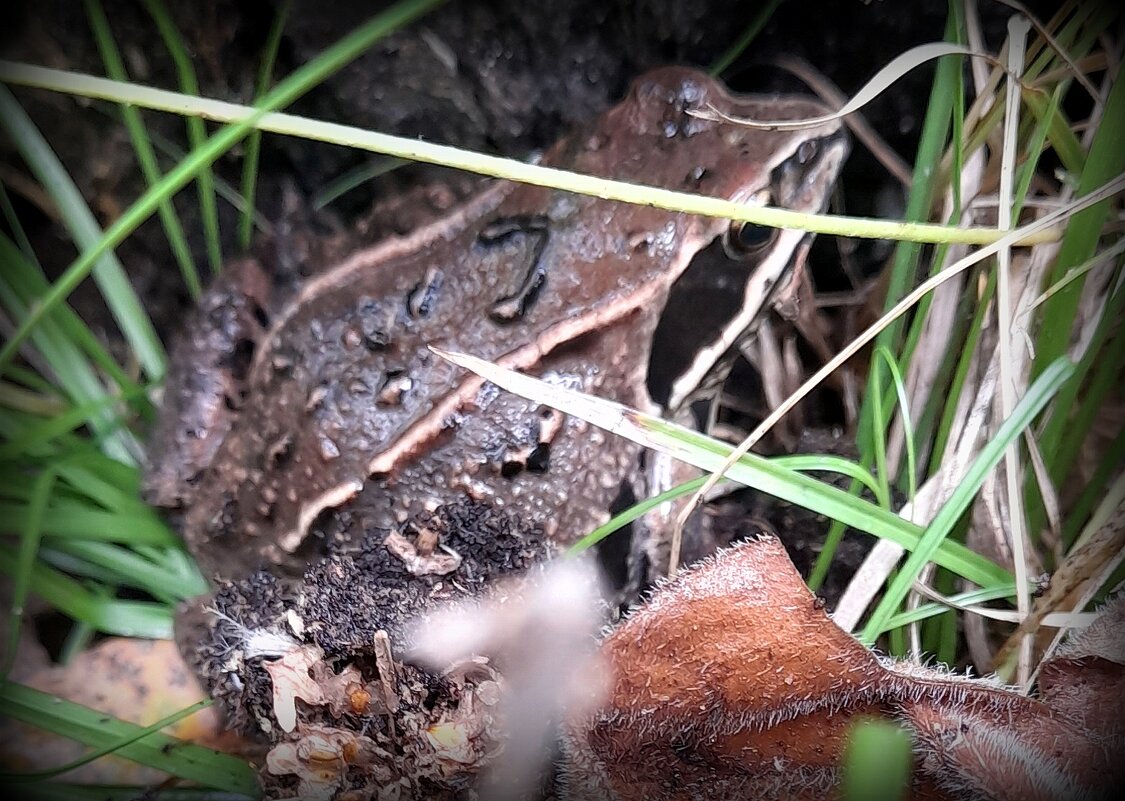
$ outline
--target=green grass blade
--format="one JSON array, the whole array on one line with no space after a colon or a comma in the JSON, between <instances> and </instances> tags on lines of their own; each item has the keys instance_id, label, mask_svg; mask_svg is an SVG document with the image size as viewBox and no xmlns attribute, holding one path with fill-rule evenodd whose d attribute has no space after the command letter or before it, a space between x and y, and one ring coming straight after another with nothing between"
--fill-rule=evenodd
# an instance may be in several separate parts
<instances>
[{"instance_id":1,"label":"green grass blade","mask_svg":"<svg viewBox=\"0 0 1125 801\"><path fill-rule=\"evenodd\" d=\"M162 0L141 0L142 4L153 19L175 66L181 89L185 94L200 95L197 77L186 47ZM207 165L198 171L196 178L197 193L208 257L213 272L219 272L222 262L222 250L215 190L211 169ZM189 143L194 150L202 147L207 139L206 128L202 119L188 116L186 123Z\"/></svg>"},{"instance_id":2,"label":"green grass blade","mask_svg":"<svg viewBox=\"0 0 1125 801\"><path fill-rule=\"evenodd\" d=\"M25 260L39 267L34 249L18 216L2 181L0 181L0 210L17 245Z\"/></svg>"},{"instance_id":3,"label":"green grass blade","mask_svg":"<svg viewBox=\"0 0 1125 801\"><path fill-rule=\"evenodd\" d=\"M130 433L122 429L117 414L108 406L113 400L86 359L63 328L52 324L39 327L33 331L31 343L42 357L41 366L74 403L98 405L102 411L91 414L86 420L94 432L102 437L107 451L122 461L135 462L140 455L140 448ZM0 263L4 268L0 275L0 301L13 321L25 322L34 316L37 308L32 300L25 300L13 281L18 282L22 274L21 265L25 263L20 253L9 240L0 235Z\"/></svg>"},{"instance_id":4,"label":"green grass blade","mask_svg":"<svg viewBox=\"0 0 1125 801\"><path fill-rule=\"evenodd\" d=\"M9 624L7 652L0 667L0 686L5 683L16 656L25 605L31 583L32 574L41 539L44 515L56 478L53 472L48 471L41 474L35 481L27 507L27 514L22 529L11 588L11 608L9 614Z\"/></svg>"},{"instance_id":5,"label":"green grass blade","mask_svg":"<svg viewBox=\"0 0 1125 801\"><path fill-rule=\"evenodd\" d=\"M1062 388L1039 437L1040 448L1048 460L1048 472L1053 482L1060 483L1070 470L1090 427L1096 419L1096 411L1106 393L1120 385L1123 336L1118 333L1119 319L1125 306L1125 291L1116 280L1110 284L1119 288L1105 302L1102 316L1079 363L1075 378ZM1029 530L1037 531L1045 519L1045 511L1037 493L1029 493L1028 519ZM1085 389L1085 395L1079 403L1079 395Z\"/></svg>"},{"instance_id":6,"label":"green grass blade","mask_svg":"<svg viewBox=\"0 0 1125 801\"><path fill-rule=\"evenodd\" d=\"M150 378L160 379L166 368L165 354L153 327L112 248L121 243L120 239L109 243L78 189L53 151L8 89L0 85L0 123L39 182L51 195L73 240L89 261L81 276L91 271L122 334L143 369ZM61 298L52 301L50 292L26 319L3 350L6 356L0 358L1 370L14 349L46 313L52 310Z\"/></svg>"},{"instance_id":7,"label":"green grass blade","mask_svg":"<svg viewBox=\"0 0 1125 801\"><path fill-rule=\"evenodd\" d=\"M898 609L920 572L942 546L958 520L972 502L988 474L996 466L1007 447L1019 437L1075 370L1075 365L1062 358L1051 366L1035 381L1007 419L1000 425L992 439L983 448L950 498L940 509L887 589L864 629L861 640L870 644L880 634L888 629L887 622Z\"/></svg>"},{"instance_id":8,"label":"green grass blade","mask_svg":"<svg viewBox=\"0 0 1125 801\"><path fill-rule=\"evenodd\" d=\"M33 567L30 586L31 591L68 616L81 621L104 633L123 636L153 639L172 639L172 610L168 605L134 601L125 601L100 597L69 577L39 561ZM10 547L0 544L0 572L13 575L16 568L17 560Z\"/></svg>"},{"instance_id":9,"label":"green grass blade","mask_svg":"<svg viewBox=\"0 0 1125 801\"><path fill-rule=\"evenodd\" d=\"M114 406L120 401L128 401L144 393L139 388L131 392L122 394L118 399L107 397L68 408L64 411L41 421L22 430L18 436L0 444L0 461L13 459L20 455L41 453L44 446L66 433L71 433L101 413L111 413Z\"/></svg>"},{"instance_id":10,"label":"green grass blade","mask_svg":"<svg viewBox=\"0 0 1125 801\"><path fill-rule=\"evenodd\" d=\"M677 485L663 492L634 504L580 539L566 550L568 555L575 555L588 549L616 531L640 518L646 513L662 504L698 490L707 482L708 476L703 476ZM873 476L857 464L839 457L819 455L796 455L776 458L772 462L786 469L803 472L832 472L851 477L860 482L877 494L879 489ZM889 498L879 500L889 509Z\"/></svg>"},{"instance_id":11,"label":"green grass blade","mask_svg":"<svg viewBox=\"0 0 1125 801\"><path fill-rule=\"evenodd\" d=\"M93 784L83 785L61 782L40 782L21 787L21 796L29 801L136 801L147 798L154 791L149 787ZM161 787L153 801L253 801L253 796L201 788Z\"/></svg>"},{"instance_id":12,"label":"green grass blade","mask_svg":"<svg viewBox=\"0 0 1125 801\"><path fill-rule=\"evenodd\" d=\"M843 801L900 801L909 797L908 793L912 764L910 734L899 725L890 721L875 719L861 719L852 726L844 758L841 790Z\"/></svg>"},{"instance_id":13,"label":"green grass blade","mask_svg":"<svg viewBox=\"0 0 1125 801\"><path fill-rule=\"evenodd\" d=\"M1125 65L1120 65L1106 103L1102 119L1091 144L1090 152L1078 182L1077 193L1082 194L1125 171L1125 148L1121 147L1122 133L1125 129ZM1033 375L1037 375L1064 353L1070 341L1072 329L1084 281L1080 279L1069 284L1046 301L1040 311L1041 324L1036 341ZM1067 271L1091 258L1096 248L1100 233L1110 211L1111 203L1105 200L1081 212L1070 219L1062 241L1054 268L1047 283L1056 283L1066 275ZM1046 453L1056 444L1060 429L1044 433L1043 447Z\"/></svg>"},{"instance_id":14,"label":"green grass blade","mask_svg":"<svg viewBox=\"0 0 1125 801\"><path fill-rule=\"evenodd\" d=\"M1125 462L1125 426L1118 433L1105 452L1079 497L1072 506L1070 512L1062 527L1062 541L1064 548L1070 549L1092 513L1104 497L1105 487L1109 486L1114 475Z\"/></svg>"},{"instance_id":15,"label":"green grass blade","mask_svg":"<svg viewBox=\"0 0 1125 801\"><path fill-rule=\"evenodd\" d=\"M0 773L0 780L15 783L39 782L45 779L56 777L91 763L104 756L111 754L182 720L211 705L211 699L204 699L174 713L148 726L142 727L119 740L102 746L91 751L77 759L52 769L26 773Z\"/></svg>"},{"instance_id":16,"label":"green grass blade","mask_svg":"<svg viewBox=\"0 0 1125 801\"><path fill-rule=\"evenodd\" d=\"M857 463L837 456L817 454L799 454L795 455L774 457L771 461L780 466L802 472L830 472L849 477L871 492L880 506L886 509L892 509L891 498L885 487L880 485L876 477Z\"/></svg>"},{"instance_id":17,"label":"green grass blade","mask_svg":"<svg viewBox=\"0 0 1125 801\"><path fill-rule=\"evenodd\" d=\"M621 404L548 383L469 355L431 348L441 357L474 372L503 389L577 417L615 434L706 471L722 470L734 447L683 426L627 408ZM727 478L828 517L878 537L888 539L911 551L918 545L923 529L890 511L855 497L837 487L782 467L769 459L749 452L724 473ZM954 542L943 542L936 545L935 562L977 583L987 586L1012 580L1010 573L988 559Z\"/></svg>"},{"instance_id":18,"label":"green grass blade","mask_svg":"<svg viewBox=\"0 0 1125 801\"><path fill-rule=\"evenodd\" d=\"M155 514L129 514L100 510L87 504L59 502L43 512L42 531L45 537L170 547L177 547L179 542ZM32 514L22 501L17 503L0 502L0 515L5 530L19 529L28 525Z\"/></svg>"},{"instance_id":19,"label":"green grass blade","mask_svg":"<svg viewBox=\"0 0 1125 801\"><path fill-rule=\"evenodd\" d=\"M253 229L257 175L262 134L261 130L254 130L249 135L246 142L243 163L241 190L244 205L239 219L238 239L240 247L243 251L249 250ZM273 79L273 73L276 57L282 34L292 6L292 0L285 0L277 9L263 50L262 59L256 82L255 101L259 100L267 91Z\"/></svg>"},{"instance_id":20,"label":"green grass blade","mask_svg":"<svg viewBox=\"0 0 1125 801\"><path fill-rule=\"evenodd\" d=\"M260 790L253 769L244 760L185 742L158 732L125 743L146 728L115 719L97 711L24 686L9 683L0 690L0 714L97 748L105 745L107 737L118 743L117 755L190 781L240 795L258 797Z\"/></svg>"},{"instance_id":21,"label":"green grass blade","mask_svg":"<svg viewBox=\"0 0 1125 801\"><path fill-rule=\"evenodd\" d=\"M411 163L406 159L394 157L381 157L372 160L344 173L330 182L312 198L312 208L319 210L327 206L348 192L367 181L389 173Z\"/></svg>"},{"instance_id":22,"label":"green grass blade","mask_svg":"<svg viewBox=\"0 0 1125 801\"><path fill-rule=\"evenodd\" d=\"M704 476L677 485L663 492L632 505L580 539L567 549L566 554L570 556L584 552L616 531L634 521L661 504L698 490L706 483L708 477Z\"/></svg>"},{"instance_id":23,"label":"green grass blade","mask_svg":"<svg viewBox=\"0 0 1125 801\"><path fill-rule=\"evenodd\" d=\"M170 199L159 205L157 211L173 254L185 282L193 298L198 298L201 292L201 283L182 226ZM120 109L121 116L132 143L143 176L149 188L159 182L162 176L154 150L139 110L132 106L122 105ZM128 80L128 75L113 37L100 0L85 0L86 12L108 77L118 80Z\"/></svg>"},{"instance_id":24,"label":"green grass blade","mask_svg":"<svg viewBox=\"0 0 1125 801\"><path fill-rule=\"evenodd\" d=\"M906 467L907 495L909 501L913 502L915 498L917 489L917 469L914 445L914 432L904 378L891 353L885 349L877 349L875 357L881 359L890 374L891 385L895 391L903 425L905 449L907 462Z\"/></svg>"},{"instance_id":25,"label":"green grass blade","mask_svg":"<svg viewBox=\"0 0 1125 801\"><path fill-rule=\"evenodd\" d=\"M782 0L768 0L751 21L739 37L712 65L709 70L709 74L713 76L719 76L724 73L755 39L773 15Z\"/></svg>"},{"instance_id":26,"label":"green grass blade","mask_svg":"<svg viewBox=\"0 0 1125 801\"><path fill-rule=\"evenodd\" d=\"M979 299L964 342L960 350L960 356L947 392L944 406L933 441L929 464L929 475L937 473L949 443L949 439L960 399L973 363L973 359L978 347L992 299L995 294L997 281L996 270L991 270L988 274L987 281Z\"/></svg>"},{"instance_id":27,"label":"green grass blade","mask_svg":"<svg viewBox=\"0 0 1125 801\"><path fill-rule=\"evenodd\" d=\"M927 220L936 188L936 172L932 166L941 162L941 154L947 140L960 83L959 74L964 60L959 56L947 56L938 61L916 156L911 188L904 216L907 221L922 221ZM907 292L914 282L921 246L915 243L900 242L896 249L887 289L884 311L891 309ZM873 370L861 408L857 437L863 463L867 465L874 454L868 452L873 441L875 423L872 405L875 391L881 393L880 398L886 397L887 386L875 383ZM898 320L879 333L873 345L897 352L902 336L904 321ZM963 33L955 15L951 11L944 38L948 42L963 43Z\"/></svg>"},{"instance_id":28,"label":"green grass blade","mask_svg":"<svg viewBox=\"0 0 1125 801\"><path fill-rule=\"evenodd\" d=\"M55 551L66 554L103 569L102 575L108 577L112 585L122 587L127 586L142 590L170 606L179 602L206 592L208 586L199 574L187 581L175 572L128 549L117 545L85 539L57 540L52 544Z\"/></svg>"},{"instance_id":29,"label":"green grass blade","mask_svg":"<svg viewBox=\"0 0 1125 801\"><path fill-rule=\"evenodd\" d=\"M113 359L87 325L66 303L58 306L50 317L53 324L82 352L124 392L132 392L139 386ZM5 268L0 274L23 303L29 305L48 291L51 286L35 258L29 258L10 240L0 232L0 263ZM0 196L7 197L0 183ZM138 408L145 405L138 403Z\"/></svg>"}]
</instances>

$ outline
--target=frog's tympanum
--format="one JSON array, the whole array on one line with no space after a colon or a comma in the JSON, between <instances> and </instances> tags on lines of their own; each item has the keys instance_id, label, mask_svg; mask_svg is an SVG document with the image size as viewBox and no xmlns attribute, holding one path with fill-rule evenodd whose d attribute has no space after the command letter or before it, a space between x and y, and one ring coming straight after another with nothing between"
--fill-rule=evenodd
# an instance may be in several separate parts
<instances>
[{"instance_id":1,"label":"frog's tympanum","mask_svg":"<svg viewBox=\"0 0 1125 801\"><path fill-rule=\"evenodd\" d=\"M496 181L439 220L408 235L387 238L307 271L314 277L287 291L253 259L232 264L201 305L176 352L147 481L148 495L157 504L181 508L185 540L206 570L226 578L291 561L319 515L341 509L362 526L390 528L417 511L468 498L492 503L538 525L561 546L570 543L606 519L610 505L638 473L639 446L495 389L432 354L429 346L481 356L564 385L640 408L673 412L789 278L806 251L810 235L794 230L779 231L527 185ZM838 122L796 130L762 130L695 116L697 110L762 120L814 118L827 111L819 102L801 97L733 96L704 73L668 67L640 77L622 102L545 152L541 164L595 176L752 204L819 212L823 208L847 148ZM655 390L648 376L654 332L674 284L697 256L724 261L724 276L736 275L731 313L675 361L677 373Z\"/></svg>"}]
</instances>

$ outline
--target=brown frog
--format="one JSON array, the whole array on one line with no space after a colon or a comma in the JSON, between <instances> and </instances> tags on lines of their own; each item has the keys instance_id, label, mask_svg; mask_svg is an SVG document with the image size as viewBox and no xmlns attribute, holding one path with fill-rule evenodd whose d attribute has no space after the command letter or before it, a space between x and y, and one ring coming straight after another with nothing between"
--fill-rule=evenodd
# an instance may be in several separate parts
<instances>
[{"instance_id":1,"label":"brown frog","mask_svg":"<svg viewBox=\"0 0 1125 801\"><path fill-rule=\"evenodd\" d=\"M638 472L639 446L507 394L433 355L430 346L477 355L571 387L645 409L678 407L803 257L810 236L798 231L778 231L508 182L496 182L434 223L407 236L391 237L314 270L316 274L293 292L280 291L256 261L240 261L208 295L175 356L146 486L153 502L182 508L184 535L204 569L225 577L241 575L261 565L302 562L295 553L319 515L343 507L363 527L390 527L414 512L469 496L515 511L566 545L606 519L610 505ZM811 118L826 113L822 104L804 97L734 96L702 72L668 67L640 77L622 102L548 150L540 163L592 175L745 202L821 211L848 147L837 123L794 131L765 131L700 118L689 113L711 107L726 115L765 119ZM654 331L672 287L698 255L732 279L733 310L675 363L675 375L662 377L658 405L647 382Z\"/></svg>"}]
</instances>

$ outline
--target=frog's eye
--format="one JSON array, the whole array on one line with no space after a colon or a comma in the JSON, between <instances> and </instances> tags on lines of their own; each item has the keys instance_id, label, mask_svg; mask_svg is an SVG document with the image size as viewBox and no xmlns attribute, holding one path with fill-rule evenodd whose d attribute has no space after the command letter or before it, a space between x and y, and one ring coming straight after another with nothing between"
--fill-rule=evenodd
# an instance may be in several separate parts
<instances>
[{"instance_id":1,"label":"frog's eye","mask_svg":"<svg viewBox=\"0 0 1125 801\"><path fill-rule=\"evenodd\" d=\"M773 243L779 232L777 228L745 222L736 221L731 223L724 235L722 241L724 250L731 259L741 260L759 254Z\"/></svg>"},{"instance_id":2,"label":"frog's eye","mask_svg":"<svg viewBox=\"0 0 1125 801\"><path fill-rule=\"evenodd\" d=\"M813 140L806 140L799 145L796 153L797 161L802 166L809 164L816 156L818 151L818 143Z\"/></svg>"}]
</instances>

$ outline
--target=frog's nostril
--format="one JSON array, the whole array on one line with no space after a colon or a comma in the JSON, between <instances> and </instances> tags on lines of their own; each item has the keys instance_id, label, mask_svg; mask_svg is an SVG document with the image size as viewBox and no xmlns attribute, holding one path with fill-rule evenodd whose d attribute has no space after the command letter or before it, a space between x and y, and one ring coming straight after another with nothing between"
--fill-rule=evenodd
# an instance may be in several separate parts
<instances>
[{"instance_id":1,"label":"frog's nostril","mask_svg":"<svg viewBox=\"0 0 1125 801\"><path fill-rule=\"evenodd\" d=\"M704 180L708 175L708 170L701 166L695 166L688 173L684 180L684 186L691 188L697 188L701 186Z\"/></svg>"}]
</instances>

